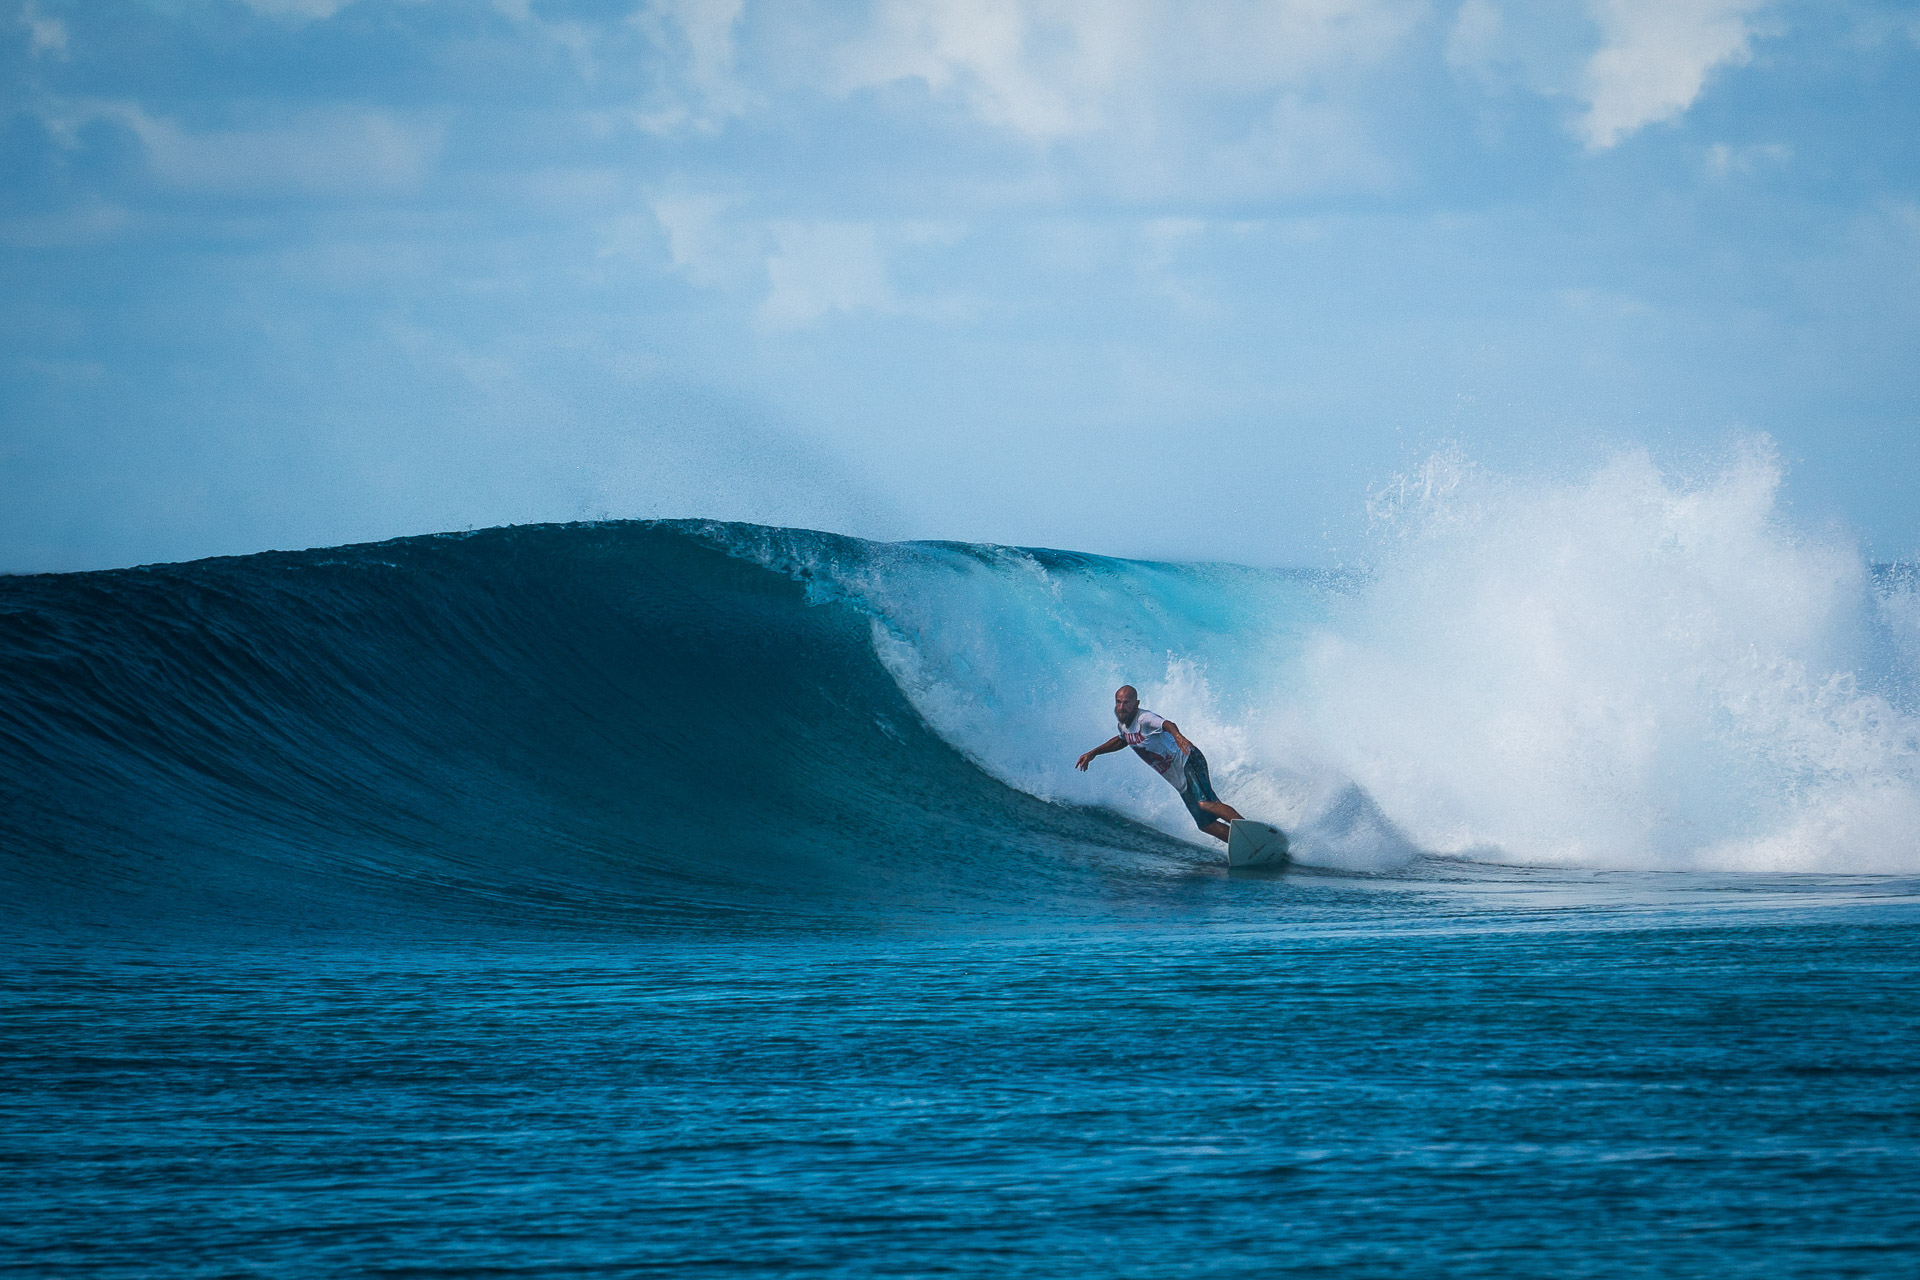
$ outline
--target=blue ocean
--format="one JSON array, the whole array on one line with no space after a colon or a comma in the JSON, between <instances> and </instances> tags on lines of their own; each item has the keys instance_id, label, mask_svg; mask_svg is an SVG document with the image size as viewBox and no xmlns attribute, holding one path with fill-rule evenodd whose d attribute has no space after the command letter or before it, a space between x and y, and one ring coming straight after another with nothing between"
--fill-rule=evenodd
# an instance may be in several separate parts
<instances>
[{"instance_id":1,"label":"blue ocean","mask_svg":"<svg viewBox=\"0 0 1920 1280\"><path fill-rule=\"evenodd\" d=\"M1495 483L1439 467L1380 497L1376 553L1351 569L1291 571L953 543L879 543L802 530L688 521L527 526L122 570L0 579L0 1267L33 1276L1887 1276L1913 1273L1920 1220L1920 608L1912 572L1783 522L1763 464L1677 486L1629 458L1572 487ZM1290 866L1232 871L1168 786L1127 753L1072 763L1112 734L1111 692L1125 681L1205 749L1223 800L1289 831Z\"/></svg>"}]
</instances>

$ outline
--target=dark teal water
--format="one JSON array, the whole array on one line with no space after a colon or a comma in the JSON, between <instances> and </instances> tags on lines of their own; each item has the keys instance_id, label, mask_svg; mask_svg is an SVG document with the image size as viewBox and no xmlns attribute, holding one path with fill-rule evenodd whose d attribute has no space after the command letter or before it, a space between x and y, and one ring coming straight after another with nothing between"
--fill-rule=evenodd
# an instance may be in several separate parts
<instances>
[{"instance_id":1,"label":"dark teal water","mask_svg":"<svg viewBox=\"0 0 1920 1280\"><path fill-rule=\"evenodd\" d=\"M1613 878L1467 885L1199 877L1165 914L894 934L496 941L484 945L132 946L50 939L10 951L0 995L0 1119L9 1153L0 1218L16 1267L45 1275L1305 1275L1880 1276L1910 1274L1920 1225L1920 1016L1912 884L1700 885Z\"/></svg>"},{"instance_id":2,"label":"dark teal water","mask_svg":"<svg viewBox=\"0 0 1920 1280\"><path fill-rule=\"evenodd\" d=\"M540 529L0 584L0 1270L40 1276L815 1275L1876 1276L1911 1274L1920 1224L1920 884L1908 878L1540 870L1425 858L1388 875L1227 873L1213 853L1099 811L1048 804L998 783L928 730L875 659L865 616L674 527Z\"/></svg>"}]
</instances>

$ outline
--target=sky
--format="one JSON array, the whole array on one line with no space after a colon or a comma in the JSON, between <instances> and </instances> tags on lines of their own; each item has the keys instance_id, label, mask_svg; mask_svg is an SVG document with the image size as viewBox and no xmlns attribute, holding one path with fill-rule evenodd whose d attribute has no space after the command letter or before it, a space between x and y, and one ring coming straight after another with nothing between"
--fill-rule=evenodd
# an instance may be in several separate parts
<instances>
[{"instance_id":1,"label":"sky","mask_svg":"<svg viewBox=\"0 0 1920 1280\"><path fill-rule=\"evenodd\" d=\"M1859 0L1211 0L491 0L0 0L0 572L94 568L532 521L687 516L1252 564L1347 564L1365 543L1368 497L1440 449L1516 476L1574 474L1631 449L1686 477L1760 445L1778 452L1792 519L1845 531L1878 560L1920 555L1920 7Z\"/></svg>"}]
</instances>

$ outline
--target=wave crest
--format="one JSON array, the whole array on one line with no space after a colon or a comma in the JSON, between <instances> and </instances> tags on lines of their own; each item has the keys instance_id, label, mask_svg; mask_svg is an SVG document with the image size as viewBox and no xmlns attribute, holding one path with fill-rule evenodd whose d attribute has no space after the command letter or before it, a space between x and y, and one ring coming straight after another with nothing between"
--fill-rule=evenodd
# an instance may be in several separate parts
<instances>
[{"instance_id":1,"label":"wave crest","mask_svg":"<svg viewBox=\"0 0 1920 1280\"><path fill-rule=\"evenodd\" d=\"M1920 723L1913 694L1920 665L1920 618L1910 574L1874 569L1846 538L1798 530L1779 510L1780 466L1763 440L1702 477L1675 477L1634 451L1572 481L1518 481L1443 453L1375 495L1375 560L1367 574L1345 577L1207 565L1166 565L1000 548L913 546L863 560L856 573L817 561L804 571L873 613L876 649L926 721L997 777L1046 799L1105 805L1171 833L1197 838L1170 788L1122 759L1100 761L1092 777L1072 773L1074 756L1111 733L1110 690L1125 682L1202 744L1228 801L1294 829L1303 860L1359 869L1401 865L1419 850L1507 861L1621 868L1874 872L1920 868Z\"/></svg>"}]
</instances>

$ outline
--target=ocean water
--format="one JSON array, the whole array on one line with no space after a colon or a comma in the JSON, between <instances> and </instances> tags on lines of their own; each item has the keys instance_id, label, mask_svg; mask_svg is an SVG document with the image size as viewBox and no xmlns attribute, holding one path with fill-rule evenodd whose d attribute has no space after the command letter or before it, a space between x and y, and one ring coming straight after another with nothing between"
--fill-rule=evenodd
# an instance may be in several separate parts
<instances>
[{"instance_id":1,"label":"ocean water","mask_svg":"<svg viewBox=\"0 0 1920 1280\"><path fill-rule=\"evenodd\" d=\"M0 584L0 1266L32 1275L1435 1275L1880 1276L1912 1273L1920 1223L1920 761L1913 575L1785 521L1765 457L1685 480L1630 455L1575 483L1519 485L1441 458L1382 497L1380 545L1363 572L1303 573L953 544L877 544L805 531L688 522L526 527ZM1074 773L1073 756L1110 735L1109 695L1125 679L1204 746L1225 799L1292 832L1299 860L1284 871L1229 872L1162 782L1126 755Z\"/></svg>"}]
</instances>

